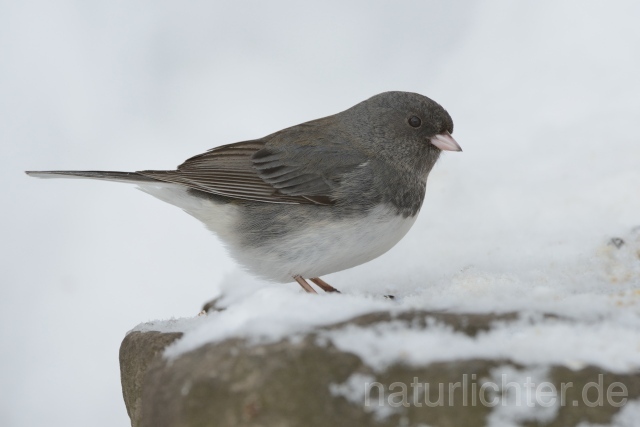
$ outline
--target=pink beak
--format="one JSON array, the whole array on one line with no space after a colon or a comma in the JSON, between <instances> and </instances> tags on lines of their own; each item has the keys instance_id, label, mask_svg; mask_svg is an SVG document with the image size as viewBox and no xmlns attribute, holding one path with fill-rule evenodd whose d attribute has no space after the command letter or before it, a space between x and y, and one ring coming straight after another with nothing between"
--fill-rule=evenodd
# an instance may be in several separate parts
<instances>
[{"instance_id":1,"label":"pink beak","mask_svg":"<svg viewBox=\"0 0 640 427\"><path fill-rule=\"evenodd\" d=\"M463 151L459 145L447 130L444 133L438 134L430 139L431 144L432 144L441 150L446 151Z\"/></svg>"}]
</instances>

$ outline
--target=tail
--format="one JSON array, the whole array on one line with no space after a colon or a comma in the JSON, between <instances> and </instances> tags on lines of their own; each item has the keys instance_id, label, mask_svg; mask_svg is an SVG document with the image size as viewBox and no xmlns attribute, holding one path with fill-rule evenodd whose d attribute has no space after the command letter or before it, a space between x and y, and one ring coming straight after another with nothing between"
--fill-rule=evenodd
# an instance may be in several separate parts
<instances>
[{"instance_id":1,"label":"tail","mask_svg":"<svg viewBox=\"0 0 640 427\"><path fill-rule=\"evenodd\" d=\"M139 189L163 201L181 208L191 215L199 219L206 215L207 202L210 198L195 197L191 190L187 187L179 184L167 182L144 176L135 172L93 171L25 171L27 175L40 178L67 178L94 179L126 183L137 184Z\"/></svg>"},{"instance_id":2,"label":"tail","mask_svg":"<svg viewBox=\"0 0 640 427\"><path fill-rule=\"evenodd\" d=\"M25 171L27 175L40 178L69 178L92 179L137 184L139 189L165 202L178 207L182 209L189 214L204 222L207 226L211 221L211 207L214 200L220 196L209 195L207 197L203 197L206 193L199 191L190 189L186 186L177 183L167 182L144 176L138 173L134 172L94 171Z\"/></svg>"},{"instance_id":3,"label":"tail","mask_svg":"<svg viewBox=\"0 0 640 427\"><path fill-rule=\"evenodd\" d=\"M25 173L30 176L49 179L52 178L69 178L94 179L138 184L151 182L158 183L163 182L158 180L141 175L135 172L124 172L102 171L26 171Z\"/></svg>"}]
</instances>

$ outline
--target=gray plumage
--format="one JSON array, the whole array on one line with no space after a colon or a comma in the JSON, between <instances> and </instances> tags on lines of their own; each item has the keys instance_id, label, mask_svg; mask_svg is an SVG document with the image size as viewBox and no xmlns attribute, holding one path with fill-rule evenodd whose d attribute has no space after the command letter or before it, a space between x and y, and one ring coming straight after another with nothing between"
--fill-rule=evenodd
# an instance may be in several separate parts
<instances>
[{"instance_id":1,"label":"gray plumage","mask_svg":"<svg viewBox=\"0 0 640 427\"><path fill-rule=\"evenodd\" d=\"M263 138L217 147L189 159L172 171L144 170L138 172L48 171L26 173L39 177L82 177L136 183L146 192L180 207L203 222L223 239L231 253L249 271L271 280L288 281L292 276L316 277L371 260L395 244L409 228L424 201L426 180L442 149L458 151L459 147L449 135L454 131L450 115L437 102L416 93L383 92L343 112L279 131ZM361 238L363 245L377 246L365 230L357 231L372 221L389 237L381 238L380 248L362 247L360 252L336 260L331 245L339 245L343 235L353 228L353 238ZM390 225L404 218L409 225ZM349 250L358 252L358 244L349 245Z\"/></svg>"}]
</instances>

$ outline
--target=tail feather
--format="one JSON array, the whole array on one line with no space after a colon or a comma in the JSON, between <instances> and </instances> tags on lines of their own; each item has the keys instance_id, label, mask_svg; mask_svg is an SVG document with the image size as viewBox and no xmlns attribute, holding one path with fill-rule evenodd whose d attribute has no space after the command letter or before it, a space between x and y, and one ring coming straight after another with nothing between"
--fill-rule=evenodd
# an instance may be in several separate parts
<instances>
[{"instance_id":1,"label":"tail feather","mask_svg":"<svg viewBox=\"0 0 640 427\"><path fill-rule=\"evenodd\" d=\"M47 179L52 178L69 178L92 179L132 183L147 183L152 182L159 183L161 181L141 175L135 172L94 171L26 171L25 173L30 176Z\"/></svg>"},{"instance_id":2,"label":"tail feather","mask_svg":"<svg viewBox=\"0 0 640 427\"><path fill-rule=\"evenodd\" d=\"M165 202L181 208L191 215L206 222L205 220L208 214L206 208L210 206L211 201L217 197L224 198L220 196L211 195L211 197L197 197L197 195L203 192L191 190L186 186L170 182L166 182L152 178L133 172L95 171L26 171L25 173L30 176L47 179L52 178L70 178L93 179L137 184L139 189Z\"/></svg>"}]
</instances>

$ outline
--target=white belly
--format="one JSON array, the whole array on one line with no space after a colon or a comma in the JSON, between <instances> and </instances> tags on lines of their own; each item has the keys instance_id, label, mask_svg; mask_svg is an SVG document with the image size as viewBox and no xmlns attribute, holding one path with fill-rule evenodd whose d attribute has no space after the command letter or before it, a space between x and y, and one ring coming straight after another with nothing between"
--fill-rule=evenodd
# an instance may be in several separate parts
<instances>
[{"instance_id":1,"label":"white belly","mask_svg":"<svg viewBox=\"0 0 640 427\"><path fill-rule=\"evenodd\" d=\"M251 272L265 278L281 282L290 282L293 276L298 275L306 278L317 277L343 270L365 263L385 253L401 240L415 222L416 217L404 218L386 207L379 206L370 211L369 216L359 219L326 220L314 223L314 226L298 230L287 237L286 241L274 241L271 247L267 246L256 249L235 248L229 245L232 255Z\"/></svg>"}]
</instances>

